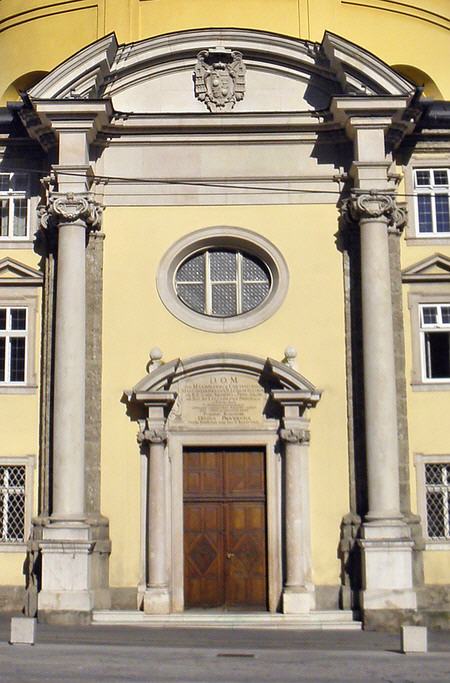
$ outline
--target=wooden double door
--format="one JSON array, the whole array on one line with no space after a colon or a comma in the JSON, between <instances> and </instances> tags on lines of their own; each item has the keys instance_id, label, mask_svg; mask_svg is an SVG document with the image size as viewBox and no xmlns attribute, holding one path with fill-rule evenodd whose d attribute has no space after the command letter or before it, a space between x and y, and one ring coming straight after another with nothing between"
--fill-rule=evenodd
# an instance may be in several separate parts
<instances>
[{"instance_id":1,"label":"wooden double door","mask_svg":"<svg viewBox=\"0 0 450 683\"><path fill-rule=\"evenodd\" d=\"M235 609L242 608L267 609L265 456L262 449L189 448L183 453L184 471L184 588L185 608L201 607L206 608L221 607Z\"/></svg>"}]
</instances>

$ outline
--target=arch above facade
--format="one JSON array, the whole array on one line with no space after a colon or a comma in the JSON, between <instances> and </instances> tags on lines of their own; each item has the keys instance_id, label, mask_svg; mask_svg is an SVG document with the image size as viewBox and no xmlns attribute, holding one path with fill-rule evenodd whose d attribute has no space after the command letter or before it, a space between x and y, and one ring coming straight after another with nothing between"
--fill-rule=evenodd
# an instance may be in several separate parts
<instances>
[{"instance_id":1,"label":"arch above facade","mask_svg":"<svg viewBox=\"0 0 450 683\"><path fill-rule=\"evenodd\" d=\"M199 67L199 54L215 63L220 62L222 71L225 62L232 63L233 55L240 54L243 58L247 73L242 95L238 100L235 111L274 111L273 90L276 78L278 109L284 111L319 110L327 108L331 95L347 94L404 96L413 94L415 89L410 82L366 50L332 33L325 32L321 44L262 31L243 29L211 29L188 30L150 38L135 43L119 45L113 33L84 48L57 67L28 92L31 99L96 99L111 98L115 109L124 112L145 112L206 111L204 97L192 97L193 72Z\"/></svg>"}]
</instances>

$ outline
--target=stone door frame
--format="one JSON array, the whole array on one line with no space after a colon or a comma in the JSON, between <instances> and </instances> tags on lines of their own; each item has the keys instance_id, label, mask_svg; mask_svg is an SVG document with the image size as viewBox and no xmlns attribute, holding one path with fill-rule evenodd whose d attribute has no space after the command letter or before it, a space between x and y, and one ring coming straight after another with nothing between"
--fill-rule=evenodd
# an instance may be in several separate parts
<instances>
[{"instance_id":1,"label":"stone door frame","mask_svg":"<svg viewBox=\"0 0 450 683\"><path fill-rule=\"evenodd\" d=\"M183 449L187 447L259 447L265 450L266 478L268 611L275 612L281 607L284 612L307 612L314 608L314 587L312 581L308 466L309 452L309 421L305 411L318 403L320 394L311 383L288 365L274 360L236 354L207 354L183 360L179 359L154 367L131 391L125 392L129 405L129 416L139 423L138 440L141 446L141 579L138 588L138 607L148 613L165 614L184 611L183 500ZM261 423L238 426L181 424L168 418L177 397L177 388L179 381L216 373L230 373L251 376L264 387L267 403L261 415ZM283 459L287 483L283 486ZM149 545L149 537L153 538L153 545Z\"/></svg>"},{"instance_id":2,"label":"stone door frame","mask_svg":"<svg viewBox=\"0 0 450 683\"><path fill-rule=\"evenodd\" d=\"M250 431L236 430L231 431L217 430L200 433L194 430L170 433L168 440L168 456L171 468L170 515L167 526L172 529L169 559L172 606L172 612L184 612L184 555L183 546L184 536L183 513L183 451L185 447L220 447L227 448L235 446L241 447L259 447L265 450L266 491L267 559L268 611L275 612L279 604L282 587L281 524L281 459L276 447L278 440L278 433L274 429L269 430L254 430Z\"/></svg>"}]
</instances>

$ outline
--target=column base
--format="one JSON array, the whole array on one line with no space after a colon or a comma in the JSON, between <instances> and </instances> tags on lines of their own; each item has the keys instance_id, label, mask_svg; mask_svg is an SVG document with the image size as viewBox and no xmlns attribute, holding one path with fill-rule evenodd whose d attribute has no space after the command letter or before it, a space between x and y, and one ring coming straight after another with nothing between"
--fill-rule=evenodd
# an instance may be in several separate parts
<instances>
[{"instance_id":1,"label":"column base","mask_svg":"<svg viewBox=\"0 0 450 683\"><path fill-rule=\"evenodd\" d=\"M89 623L93 609L110 609L110 603L108 567L110 548L107 520L97 517L83 521L63 520L53 521L52 519L36 520L34 539L32 543L33 549L39 551L41 558L40 590L37 594L37 610L39 620L54 623Z\"/></svg>"},{"instance_id":2,"label":"column base","mask_svg":"<svg viewBox=\"0 0 450 683\"><path fill-rule=\"evenodd\" d=\"M363 611L370 610L417 610L417 599L413 584L412 557L413 542L410 538L410 531L406 524L397 521L385 522L380 521L363 524L363 538L358 542L361 549L362 563L363 589L360 594L360 604Z\"/></svg>"},{"instance_id":3,"label":"column base","mask_svg":"<svg viewBox=\"0 0 450 683\"><path fill-rule=\"evenodd\" d=\"M315 596L313 591L303 587L296 588L288 587L284 589L282 597L282 612L286 614L299 614L308 613L315 608Z\"/></svg>"},{"instance_id":4,"label":"column base","mask_svg":"<svg viewBox=\"0 0 450 683\"><path fill-rule=\"evenodd\" d=\"M144 613L149 614L170 614L170 595L167 588L161 588L147 587L144 593L143 606Z\"/></svg>"}]
</instances>

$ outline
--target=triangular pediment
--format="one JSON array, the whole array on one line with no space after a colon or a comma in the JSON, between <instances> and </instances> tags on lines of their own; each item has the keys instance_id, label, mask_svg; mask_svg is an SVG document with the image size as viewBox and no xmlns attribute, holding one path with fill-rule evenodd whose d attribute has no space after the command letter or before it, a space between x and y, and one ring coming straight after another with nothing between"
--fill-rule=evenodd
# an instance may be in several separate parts
<instances>
[{"instance_id":1,"label":"triangular pediment","mask_svg":"<svg viewBox=\"0 0 450 683\"><path fill-rule=\"evenodd\" d=\"M8 257L7 257L0 260L0 285L40 285L43 281L43 276L41 272L37 270Z\"/></svg>"},{"instance_id":2,"label":"triangular pediment","mask_svg":"<svg viewBox=\"0 0 450 683\"><path fill-rule=\"evenodd\" d=\"M450 282L450 258L442 254L437 253L410 266L402 271L402 278L403 282L434 282L443 281Z\"/></svg>"},{"instance_id":3,"label":"triangular pediment","mask_svg":"<svg viewBox=\"0 0 450 683\"><path fill-rule=\"evenodd\" d=\"M261 31L242 29L211 29L183 31L151 38L127 45L118 45L113 33L88 46L57 67L27 93L32 100L53 99L111 99L115 111L127 113L224 113L314 111L327 109L332 95L412 95L414 87L380 60L361 48L333 34L326 33L321 44ZM210 105L216 94L210 94L214 88L225 91L230 88L236 96L230 105L217 109ZM219 79L221 88L213 84L214 76Z\"/></svg>"}]
</instances>

